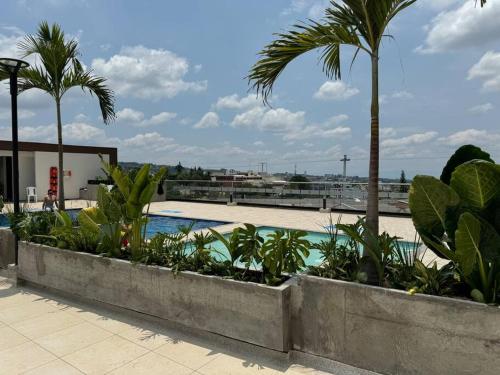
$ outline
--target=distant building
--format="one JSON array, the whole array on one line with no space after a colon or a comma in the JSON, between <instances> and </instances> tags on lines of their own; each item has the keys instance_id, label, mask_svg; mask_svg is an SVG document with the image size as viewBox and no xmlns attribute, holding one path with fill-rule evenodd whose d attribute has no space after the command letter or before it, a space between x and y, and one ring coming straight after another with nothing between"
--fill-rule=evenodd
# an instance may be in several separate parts
<instances>
[{"instance_id":1,"label":"distant building","mask_svg":"<svg viewBox=\"0 0 500 375\"><path fill-rule=\"evenodd\" d=\"M50 186L57 186L58 148L57 144L29 142L19 142L20 200L26 200L26 187L36 187L38 199L43 199ZM80 188L86 188L89 180L105 177L98 154L102 154L103 158L113 165L117 164L117 148L64 145L64 182L66 199L79 199ZM0 192L7 200L11 200L13 195L12 180L12 141L0 141Z\"/></svg>"},{"instance_id":2,"label":"distant building","mask_svg":"<svg viewBox=\"0 0 500 375\"><path fill-rule=\"evenodd\" d=\"M262 176L257 173L253 171L243 172L237 171L233 169L225 170L225 169L218 172L211 172L211 179L213 182L220 181L236 181L240 182L245 181L258 181L262 180Z\"/></svg>"}]
</instances>

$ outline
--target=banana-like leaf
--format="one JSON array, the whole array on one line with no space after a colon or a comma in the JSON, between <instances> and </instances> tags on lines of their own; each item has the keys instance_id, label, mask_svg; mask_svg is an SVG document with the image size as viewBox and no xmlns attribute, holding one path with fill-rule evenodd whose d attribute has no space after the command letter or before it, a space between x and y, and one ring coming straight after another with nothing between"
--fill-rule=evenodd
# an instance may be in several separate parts
<instances>
[{"instance_id":1,"label":"banana-like leaf","mask_svg":"<svg viewBox=\"0 0 500 375\"><path fill-rule=\"evenodd\" d=\"M500 235L497 231L488 221L480 217L478 218L481 223L481 236L480 249L483 259L488 262L495 262L500 261Z\"/></svg>"},{"instance_id":2,"label":"banana-like leaf","mask_svg":"<svg viewBox=\"0 0 500 375\"><path fill-rule=\"evenodd\" d=\"M489 206L500 194L500 173L496 165L487 161L475 160L461 165L452 173L451 186L458 194L463 202L468 206L476 210L482 210Z\"/></svg>"},{"instance_id":3,"label":"banana-like leaf","mask_svg":"<svg viewBox=\"0 0 500 375\"><path fill-rule=\"evenodd\" d=\"M409 206L411 211L413 223L418 232L422 231L434 237L441 238L445 232L446 224L446 213L448 209L459 205L459 197L453 189L439 180L431 176L424 176L420 175L415 177L411 186L409 194Z\"/></svg>"},{"instance_id":4,"label":"banana-like leaf","mask_svg":"<svg viewBox=\"0 0 500 375\"><path fill-rule=\"evenodd\" d=\"M73 227L73 223L71 218L69 214L67 212L63 211L55 211L54 213L59 224L64 227L68 228L72 228Z\"/></svg>"},{"instance_id":5,"label":"banana-like leaf","mask_svg":"<svg viewBox=\"0 0 500 375\"><path fill-rule=\"evenodd\" d=\"M129 197L132 185L132 181L130 180L129 176L119 169L115 167L115 168L112 169L111 175L113 179L114 182L118 188L118 189L123 196L125 200Z\"/></svg>"},{"instance_id":6,"label":"banana-like leaf","mask_svg":"<svg viewBox=\"0 0 500 375\"><path fill-rule=\"evenodd\" d=\"M481 237L481 222L472 214L468 212L462 214L459 220L458 227L455 235L456 247L456 257L465 276L469 276L473 272L474 268L478 261L481 261L481 253L480 249Z\"/></svg>"},{"instance_id":7,"label":"banana-like leaf","mask_svg":"<svg viewBox=\"0 0 500 375\"><path fill-rule=\"evenodd\" d=\"M138 172L136 176L131 189L130 194L127 201L134 205L139 204L139 200L141 193L148 183L150 178L150 165L145 163Z\"/></svg>"},{"instance_id":8,"label":"banana-like leaf","mask_svg":"<svg viewBox=\"0 0 500 375\"><path fill-rule=\"evenodd\" d=\"M119 203L114 199L112 195L108 190L106 186L100 185L97 192L97 200L98 206L106 217L108 222L118 222L121 217L121 208Z\"/></svg>"},{"instance_id":9,"label":"banana-like leaf","mask_svg":"<svg viewBox=\"0 0 500 375\"><path fill-rule=\"evenodd\" d=\"M105 219L105 217L103 221L99 214L90 211L90 209L83 209L79 214L77 219L79 224L82 229L96 233L100 231L99 224L103 224L108 221ZM96 207L92 209L98 210Z\"/></svg>"}]
</instances>

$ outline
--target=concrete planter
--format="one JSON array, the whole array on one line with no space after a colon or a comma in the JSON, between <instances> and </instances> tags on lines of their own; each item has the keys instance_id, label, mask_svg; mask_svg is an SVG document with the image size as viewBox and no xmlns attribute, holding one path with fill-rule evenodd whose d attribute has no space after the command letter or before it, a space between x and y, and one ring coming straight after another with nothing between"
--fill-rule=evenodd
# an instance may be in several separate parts
<instances>
[{"instance_id":1,"label":"concrete planter","mask_svg":"<svg viewBox=\"0 0 500 375\"><path fill-rule=\"evenodd\" d=\"M289 296L291 289L289 284L275 287L224 279L190 272L182 272L175 276L171 270L163 267L141 265L122 260L58 249L31 243L19 242L19 278L38 285L74 294L87 299L94 300L151 315L179 323L191 327L211 332L279 351L288 351Z\"/></svg>"},{"instance_id":2,"label":"concrete planter","mask_svg":"<svg viewBox=\"0 0 500 375\"><path fill-rule=\"evenodd\" d=\"M447 375L474 374L496 375L500 366L500 308L456 299L419 295L411 296L406 292L302 275L296 277L279 287L240 282L188 272L181 272L176 276L167 268L135 264L125 261L20 242L18 278L43 286L176 322L194 328L215 333L275 350L306 353L385 374Z\"/></svg>"},{"instance_id":3,"label":"concrete planter","mask_svg":"<svg viewBox=\"0 0 500 375\"><path fill-rule=\"evenodd\" d=\"M15 261L15 237L11 230L4 228L0 228L0 268L6 268L8 264L13 264Z\"/></svg>"},{"instance_id":4,"label":"concrete planter","mask_svg":"<svg viewBox=\"0 0 500 375\"><path fill-rule=\"evenodd\" d=\"M294 350L313 354L385 374L454 374L498 374L500 367L500 308L455 299L421 295L411 296L406 292L308 276L299 276L297 286L293 286L291 308L292 312L291 339Z\"/></svg>"}]
</instances>

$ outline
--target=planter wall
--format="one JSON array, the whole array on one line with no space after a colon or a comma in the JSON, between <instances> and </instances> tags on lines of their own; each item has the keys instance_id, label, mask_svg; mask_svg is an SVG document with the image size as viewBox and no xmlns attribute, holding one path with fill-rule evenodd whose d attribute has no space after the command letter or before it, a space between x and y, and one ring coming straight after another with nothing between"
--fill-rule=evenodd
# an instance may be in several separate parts
<instances>
[{"instance_id":1,"label":"planter wall","mask_svg":"<svg viewBox=\"0 0 500 375\"><path fill-rule=\"evenodd\" d=\"M126 261L70 251L20 241L19 248L19 278L36 284L74 294L91 300L95 300L173 321L191 327L215 333L272 349L282 351L288 351L289 296L291 287L286 284L279 287L270 287L253 283L246 283L188 272L183 272L175 276L171 270L163 267L147 266Z\"/></svg>"},{"instance_id":2,"label":"planter wall","mask_svg":"<svg viewBox=\"0 0 500 375\"><path fill-rule=\"evenodd\" d=\"M500 308L460 300L421 295L412 296L405 292L301 275L292 292L292 320L290 332L294 350L313 354L386 374L454 374L498 374L500 367Z\"/></svg>"},{"instance_id":3,"label":"planter wall","mask_svg":"<svg viewBox=\"0 0 500 375\"><path fill-rule=\"evenodd\" d=\"M8 264L13 264L15 261L15 239L14 235L10 229L0 228L0 268L6 268Z\"/></svg>"},{"instance_id":4,"label":"planter wall","mask_svg":"<svg viewBox=\"0 0 500 375\"><path fill-rule=\"evenodd\" d=\"M475 374L496 375L500 366L500 308L454 299L420 295L412 296L405 292L302 275L294 278L280 287L271 287L185 272L175 275L167 268L135 264L125 261L21 242L19 248L19 278L36 284L71 293L86 298L141 312L278 351L292 350L318 356L386 374L448 375Z\"/></svg>"}]
</instances>

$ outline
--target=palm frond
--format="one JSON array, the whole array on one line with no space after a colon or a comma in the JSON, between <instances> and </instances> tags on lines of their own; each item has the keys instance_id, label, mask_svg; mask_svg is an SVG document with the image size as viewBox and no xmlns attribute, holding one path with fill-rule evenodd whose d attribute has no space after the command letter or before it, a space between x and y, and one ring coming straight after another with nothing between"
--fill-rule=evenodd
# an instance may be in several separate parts
<instances>
[{"instance_id":1,"label":"palm frond","mask_svg":"<svg viewBox=\"0 0 500 375\"><path fill-rule=\"evenodd\" d=\"M320 23L310 20L309 23L296 25L289 32L277 34L277 39L265 47L259 54L261 58L251 69L247 77L252 89L262 96L265 103L267 103L276 80L290 62L302 54L318 48L323 50L320 56L323 66L323 70L330 79L341 79L341 65L340 50L342 46L353 46L356 51L351 62L351 67L358 54L362 50L373 56L377 56L380 43L383 37L387 35L385 31L390 21L402 10L413 4L417 0L332 0L329 8L325 10L325 16Z\"/></svg>"},{"instance_id":2,"label":"palm frond","mask_svg":"<svg viewBox=\"0 0 500 375\"><path fill-rule=\"evenodd\" d=\"M266 46L259 54L262 58L253 66L247 77L252 86L263 98L266 103L272 91L274 83L289 63L301 55L312 50L319 48L323 49L320 59L323 63L323 69L327 76L337 79L341 77L340 64L340 49L341 45L351 45L357 48L365 49L356 34L352 32L349 28L342 25L326 24L322 24L312 21L308 24L303 24L295 25L292 30L285 33L276 34L279 38Z\"/></svg>"},{"instance_id":3,"label":"palm frond","mask_svg":"<svg viewBox=\"0 0 500 375\"><path fill-rule=\"evenodd\" d=\"M114 92L105 85L106 79L102 77L94 76L91 71L84 72L80 64L72 70L66 73L63 79L61 87L61 96L68 90L73 87L80 87L84 91L88 91L91 95L95 95L98 99L104 123L108 124L115 119L114 102Z\"/></svg>"},{"instance_id":4,"label":"palm frond","mask_svg":"<svg viewBox=\"0 0 500 375\"><path fill-rule=\"evenodd\" d=\"M19 92L23 92L27 90L35 88L40 89L44 91L53 96L53 84L50 77L45 70L38 66L31 66L27 68L20 71L19 74L20 81L19 86Z\"/></svg>"},{"instance_id":5,"label":"palm frond","mask_svg":"<svg viewBox=\"0 0 500 375\"><path fill-rule=\"evenodd\" d=\"M77 41L73 39L69 40L65 40L65 35L59 25L55 24L51 26L45 21L40 23L37 33L33 35L27 35L23 41L17 45L23 52L23 58L33 55L37 56L43 69L52 82L52 89L55 91L53 96L59 96L60 92L61 83L66 72L72 68L79 54Z\"/></svg>"}]
</instances>

